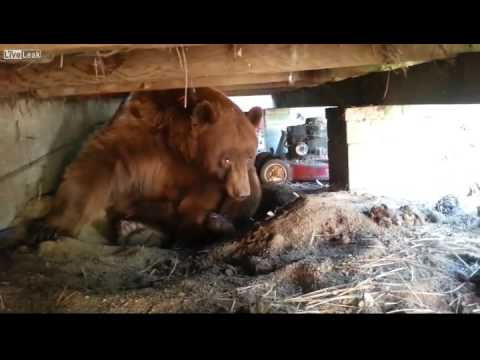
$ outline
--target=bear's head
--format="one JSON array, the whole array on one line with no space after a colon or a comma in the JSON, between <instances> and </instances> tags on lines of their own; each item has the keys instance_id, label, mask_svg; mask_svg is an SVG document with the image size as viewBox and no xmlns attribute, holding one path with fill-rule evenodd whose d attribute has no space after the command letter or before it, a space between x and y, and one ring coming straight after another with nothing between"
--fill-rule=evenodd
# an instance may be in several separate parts
<instances>
[{"instance_id":1,"label":"bear's head","mask_svg":"<svg viewBox=\"0 0 480 360\"><path fill-rule=\"evenodd\" d=\"M249 172L254 169L255 158L258 143L256 129L259 125L262 117L262 108L254 107L246 113L242 112L238 107L226 97L221 94L221 98L210 98L202 99L193 105L191 116L191 130L196 150L196 161L208 174L222 182L229 197L239 201L249 197L251 193L249 176Z\"/></svg>"}]
</instances>

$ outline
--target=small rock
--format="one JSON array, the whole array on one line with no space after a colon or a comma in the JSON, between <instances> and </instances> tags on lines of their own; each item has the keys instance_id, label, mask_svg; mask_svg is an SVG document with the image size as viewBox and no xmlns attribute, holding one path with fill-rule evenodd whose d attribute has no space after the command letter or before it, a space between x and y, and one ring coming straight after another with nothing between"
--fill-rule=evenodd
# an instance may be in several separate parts
<instances>
[{"instance_id":1,"label":"small rock","mask_svg":"<svg viewBox=\"0 0 480 360\"><path fill-rule=\"evenodd\" d=\"M273 264L267 259L252 256L250 259L251 262L253 267L253 274L258 275L267 274L273 271L274 269L274 264Z\"/></svg>"},{"instance_id":2,"label":"small rock","mask_svg":"<svg viewBox=\"0 0 480 360\"><path fill-rule=\"evenodd\" d=\"M164 233L143 224L129 221L122 221L120 224L120 230L119 243L123 245L131 246L142 245L148 247L161 247L165 245L168 241L168 236Z\"/></svg>"},{"instance_id":3,"label":"small rock","mask_svg":"<svg viewBox=\"0 0 480 360\"><path fill-rule=\"evenodd\" d=\"M326 273L330 272L334 270L334 264L332 260L327 258L327 259L320 264L318 269L319 269L320 272Z\"/></svg>"},{"instance_id":4,"label":"small rock","mask_svg":"<svg viewBox=\"0 0 480 360\"><path fill-rule=\"evenodd\" d=\"M435 208L435 210L445 215L449 216L454 215L461 212L461 210L459 206L459 201L455 196L451 195L447 195L443 197L436 203Z\"/></svg>"},{"instance_id":5,"label":"small rock","mask_svg":"<svg viewBox=\"0 0 480 360\"><path fill-rule=\"evenodd\" d=\"M397 226L402 226L403 224L402 218L399 214L395 214L393 218L392 219L392 223Z\"/></svg>"},{"instance_id":6,"label":"small rock","mask_svg":"<svg viewBox=\"0 0 480 360\"><path fill-rule=\"evenodd\" d=\"M275 215L272 211L268 211L267 214L267 216L272 217Z\"/></svg>"},{"instance_id":7,"label":"small rock","mask_svg":"<svg viewBox=\"0 0 480 360\"><path fill-rule=\"evenodd\" d=\"M348 244L352 241L350 235L346 233L343 233L340 235L340 239L339 239L342 244Z\"/></svg>"},{"instance_id":8,"label":"small rock","mask_svg":"<svg viewBox=\"0 0 480 360\"><path fill-rule=\"evenodd\" d=\"M378 221L378 225L381 226L388 228L390 228L393 224L392 219L388 218L383 218Z\"/></svg>"},{"instance_id":9,"label":"small rock","mask_svg":"<svg viewBox=\"0 0 480 360\"><path fill-rule=\"evenodd\" d=\"M29 246L23 245L21 246L16 250L20 253L24 254L30 252L30 248L28 247Z\"/></svg>"},{"instance_id":10,"label":"small rock","mask_svg":"<svg viewBox=\"0 0 480 360\"><path fill-rule=\"evenodd\" d=\"M285 238L280 234L275 234L272 238L270 244L270 250L275 252L279 251L283 249L285 244Z\"/></svg>"},{"instance_id":11,"label":"small rock","mask_svg":"<svg viewBox=\"0 0 480 360\"><path fill-rule=\"evenodd\" d=\"M424 220L422 216L421 215L420 216L418 211L414 211L409 205L404 205L399 208L400 218L401 218L401 222L409 226L422 225L424 224Z\"/></svg>"},{"instance_id":12,"label":"small rock","mask_svg":"<svg viewBox=\"0 0 480 360\"><path fill-rule=\"evenodd\" d=\"M364 305L368 307L371 307L375 305L375 302L373 296L369 293L364 293Z\"/></svg>"},{"instance_id":13,"label":"small rock","mask_svg":"<svg viewBox=\"0 0 480 360\"><path fill-rule=\"evenodd\" d=\"M446 222L446 216L441 213L435 210L431 210L427 212L426 216L426 220L432 223L442 223Z\"/></svg>"},{"instance_id":14,"label":"small rock","mask_svg":"<svg viewBox=\"0 0 480 360\"><path fill-rule=\"evenodd\" d=\"M393 215L390 209L384 204L382 204L378 206L374 206L369 210L367 211L367 215L376 223L380 226L389 227L394 223L392 221Z\"/></svg>"},{"instance_id":15,"label":"small rock","mask_svg":"<svg viewBox=\"0 0 480 360\"><path fill-rule=\"evenodd\" d=\"M225 270L225 274L230 277L234 275L234 271L232 269L228 268Z\"/></svg>"}]
</instances>

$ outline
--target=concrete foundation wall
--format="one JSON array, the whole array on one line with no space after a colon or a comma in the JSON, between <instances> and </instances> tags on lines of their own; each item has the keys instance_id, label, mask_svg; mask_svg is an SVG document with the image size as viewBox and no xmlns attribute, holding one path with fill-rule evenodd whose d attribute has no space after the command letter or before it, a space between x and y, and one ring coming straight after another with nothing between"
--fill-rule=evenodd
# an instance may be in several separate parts
<instances>
[{"instance_id":1,"label":"concrete foundation wall","mask_svg":"<svg viewBox=\"0 0 480 360\"><path fill-rule=\"evenodd\" d=\"M461 197L467 196L471 188L480 183L480 105L415 105L411 106L392 106L357 108L346 109L349 176L350 190L390 196L407 199L434 202L444 195L451 194Z\"/></svg>"},{"instance_id":2,"label":"concrete foundation wall","mask_svg":"<svg viewBox=\"0 0 480 360\"><path fill-rule=\"evenodd\" d=\"M68 101L62 99L56 100L43 100L21 99L14 102L0 102L0 229L9 225L19 210L31 199L40 194L50 192L56 188L64 168L75 155L88 135L99 125L111 118L120 103L120 99L96 99Z\"/></svg>"}]
</instances>

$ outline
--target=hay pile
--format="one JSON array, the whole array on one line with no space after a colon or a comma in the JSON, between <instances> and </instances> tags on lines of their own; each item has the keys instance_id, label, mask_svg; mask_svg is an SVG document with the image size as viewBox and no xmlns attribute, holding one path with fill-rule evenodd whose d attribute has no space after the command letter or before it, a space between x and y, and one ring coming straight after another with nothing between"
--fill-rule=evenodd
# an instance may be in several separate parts
<instances>
[{"instance_id":1,"label":"hay pile","mask_svg":"<svg viewBox=\"0 0 480 360\"><path fill-rule=\"evenodd\" d=\"M298 313L480 313L480 243L480 228L476 227L461 231L446 224L434 224L426 222L421 214L412 211L409 206L400 206L395 214L389 209L391 218L402 218L403 222L386 222L384 218L377 220L379 206L373 206L368 213L376 223L382 224L383 232L376 228L357 215L346 217L349 225L356 224L353 229L356 236L355 247L340 245L334 248L326 242L295 264L286 267L278 277L276 285L261 295L264 301L270 301L274 310ZM329 204L335 207L337 213L342 209L349 208L346 203L369 204L368 199L337 193L336 195L326 194L321 196L335 200ZM272 292L274 288L285 288L286 284L295 285L297 293L283 298ZM260 281L255 287L262 289ZM347 231L349 237L353 231Z\"/></svg>"},{"instance_id":2,"label":"hay pile","mask_svg":"<svg viewBox=\"0 0 480 360\"><path fill-rule=\"evenodd\" d=\"M439 235L433 236L417 232L418 236L393 245L388 255L371 259L354 259L341 265L345 269L354 269L355 275L350 283L332 286L286 299L284 303L300 304L299 312L330 313L346 312L363 313L480 313L480 303L473 287L480 268L480 245L478 239L466 238L453 238Z\"/></svg>"}]
</instances>

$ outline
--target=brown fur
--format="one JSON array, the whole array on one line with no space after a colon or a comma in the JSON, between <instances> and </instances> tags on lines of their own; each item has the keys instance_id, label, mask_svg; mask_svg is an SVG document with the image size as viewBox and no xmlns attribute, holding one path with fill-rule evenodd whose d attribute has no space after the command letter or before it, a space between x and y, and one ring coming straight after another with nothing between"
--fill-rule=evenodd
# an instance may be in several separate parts
<instances>
[{"instance_id":1,"label":"brown fur","mask_svg":"<svg viewBox=\"0 0 480 360\"><path fill-rule=\"evenodd\" d=\"M183 107L183 91L177 90L148 92L133 94L123 106L123 110L116 114L109 126L103 129L90 140L73 163L66 170L61 184L55 197L53 209L43 222L60 234L76 236L84 224L89 223L100 210L107 209L112 218L129 217L167 223L178 222L180 229L194 231L203 224L208 214L220 210L222 203L229 218L248 216L256 210L261 194L260 188L253 165L257 144L255 130L261 115L258 108L253 108L246 117L237 106L221 93L209 88L201 88L189 92L188 107ZM171 206L172 212L157 209L158 218L147 204L162 203Z\"/></svg>"}]
</instances>

